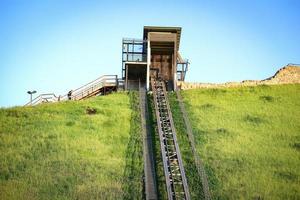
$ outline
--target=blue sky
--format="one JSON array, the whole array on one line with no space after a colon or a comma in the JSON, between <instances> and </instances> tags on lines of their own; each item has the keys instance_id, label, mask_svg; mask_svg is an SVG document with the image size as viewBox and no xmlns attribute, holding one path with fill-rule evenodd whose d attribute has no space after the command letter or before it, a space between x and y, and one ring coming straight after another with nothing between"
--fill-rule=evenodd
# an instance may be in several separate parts
<instances>
[{"instance_id":1,"label":"blue sky","mask_svg":"<svg viewBox=\"0 0 300 200\"><path fill-rule=\"evenodd\" d=\"M29 97L26 91L34 89L39 93L53 92L57 94L64 94L71 89L74 89L104 74L121 74L121 42L123 37L142 38L143 25L168 26L179 26L183 27L180 51L183 57L188 58L191 63L190 70L187 75L187 81L213 82L240 81L246 79L264 79L274 74L276 70L288 63L300 63L300 1L294 0L271 1L261 0L237 1L206 0L190 1L112 1L42 0L19 0L0 0L0 76L1 84L0 107L22 105L28 101Z\"/></svg>"}]
</instances>

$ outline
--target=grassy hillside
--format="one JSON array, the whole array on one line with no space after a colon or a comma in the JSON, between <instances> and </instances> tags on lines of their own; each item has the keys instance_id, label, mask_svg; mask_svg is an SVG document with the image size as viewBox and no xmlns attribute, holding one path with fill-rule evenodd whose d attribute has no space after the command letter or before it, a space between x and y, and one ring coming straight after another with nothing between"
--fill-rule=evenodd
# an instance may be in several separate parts
<instances>
[{"instance_id":1,"label":"grassy hillside","mask_svg":"<svg viewBox=\"0 0 300 200\"><path fill-rule=\"evenodd\" d=\"M247 87L220 89L202 89L182 91L182 95L192 123L198 151L205 164L212 192L213 199L300 199L300 84L297 85L287 85Z\"/></svg>"},{"instance_id":2,"label":"grassy hillside","mask_svg":"<svg viewBox=\"0 0 300 200\"><path fill-rule=\"evenodd\" d=\"M84 101L47 104L31 107L19 107L0 110L0 199L142 199L143 181L143 169L141 132L137 93L117 93L107 96L94 98ZM213 198L218 199L300 199L300 84L296 85L287 85L248 87L221 89L202 89L181 91L192 124L198 152L204 163L207 171ZM179 108L174 93L170 93L169 98L177 132L178 140L186 172L191 195L194 200L203 198L200 180L197 174ZM153 131L159 194L162 199L166 198L165 183L162 168L159 140L155 132L156 126L155 116L153 111L150 120ZM151 94L149 107L153 109Z\"/></svg>"},{"instance_id":3,"label":"grassy hillside","mask_svg":"<svg viewBox=\"0 0 300 200\"><path fill-rule=\"evenodd\" d=\"M55 104L46 104L33 107L20 107L5 109L0 109L0 199L120 199L142 198L142 179L143 171L142 152L137 94L118 93L107 96L94 98L84 101L59 103Z\"/></svg>"}]
</instances>

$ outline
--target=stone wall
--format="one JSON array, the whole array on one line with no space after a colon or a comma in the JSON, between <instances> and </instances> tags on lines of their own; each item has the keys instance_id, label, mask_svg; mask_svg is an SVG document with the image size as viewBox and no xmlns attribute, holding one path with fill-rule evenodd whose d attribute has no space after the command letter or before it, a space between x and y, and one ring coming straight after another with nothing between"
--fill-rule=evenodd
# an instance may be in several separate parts
<instances>
[{"instance_id":1,"label":"stone wall","mask_svg":"<svg viewBox=\"0 0 300 200\"><path fill-rule=\"evenodd\" d=\"M187 89L206 88L216 88L233 87L250 86L265 85L286 84L300 83L300 67L295 65L290 64L286 66L277 71L274 76L271 77L264 80L247 80L240 82L230 82L217 84L215 83L194 83L178 81L178 88L185 90Z\"/></svg>"}]
</instances>

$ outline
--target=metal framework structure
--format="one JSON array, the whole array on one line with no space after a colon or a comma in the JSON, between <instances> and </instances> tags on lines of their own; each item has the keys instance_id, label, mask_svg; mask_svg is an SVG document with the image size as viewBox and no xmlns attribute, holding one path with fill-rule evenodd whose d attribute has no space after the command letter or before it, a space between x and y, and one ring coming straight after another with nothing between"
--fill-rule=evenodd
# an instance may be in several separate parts
<instances>
[{"instance_id":1,"label":"metal framework structure","mask_svg":"<svg viewBox=\"0 0 300 200\"><path fill-rule=\"evenodd\" d=\"M180 81L184 81L186 76L186 72L188 71L189 61L187 60L182 61L178 60L177 61L177 80Z\"/></svg>"},{"instance_id":2,"label":"metal framework structure","mask_svg":"<svg viewBox=\"0 0 300 200\"><path fill-rule=\"evenodd\" d=\"M190 196L185 173L180 152L179 147L177 142L176 133L172 116L169 105L164 81L151 79L152 88L156 115L159 135L160 141L161 152L163 163L164 173L166 182L168 198L169 200L180 199L190 199Z\"/></svg>"},{"instance_id":3,"label":"metal framework structure","mask_svg":"<svg viewBox=\"0 0 300 200\"><path fill-rule=\"evenodd\" d=\"M145 40L137 39L123 38L122 43L122 79L125 80L126 72L125 63L128 62L147 62L147 51L146 53L147 45L147 41Z\"/></svg>"}]
</instances>

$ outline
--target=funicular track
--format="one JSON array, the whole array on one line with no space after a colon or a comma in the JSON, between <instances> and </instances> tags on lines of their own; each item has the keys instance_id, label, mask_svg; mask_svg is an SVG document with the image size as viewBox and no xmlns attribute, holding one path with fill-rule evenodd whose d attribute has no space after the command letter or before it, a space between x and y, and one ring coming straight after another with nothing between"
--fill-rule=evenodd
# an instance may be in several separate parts
<instances>
[{"instance_id":1,"label":"funicular track","mask_svg":"<svg viewBox=\"0 0 300 200\"><path fill-rule=\"evenodd\" d=\"M152 88L155 107L155 110L158 128L163 166L167 189L168 198L169 200L180 199L190 199L190 196L185 173L180 152L179 147L177 141L175 129L166 92L165 84L163 81L151 79L151 84Z\"/></svg>"}]
</instances>

